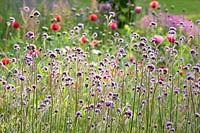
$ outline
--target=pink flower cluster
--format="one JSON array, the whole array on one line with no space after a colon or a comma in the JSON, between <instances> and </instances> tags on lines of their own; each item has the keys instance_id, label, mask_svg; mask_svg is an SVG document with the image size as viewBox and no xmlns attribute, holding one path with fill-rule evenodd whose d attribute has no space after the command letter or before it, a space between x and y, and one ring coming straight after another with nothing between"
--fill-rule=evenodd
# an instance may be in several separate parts
<instances>
[{"instance_id":1,"label":"pink flower cluster","mask_svg":"<svg viewBox=\"0 0 200 133\"><path fill-rule=\"evenodd\" d=\"M200 28L191 21L187 19L182 15L175 15L161 12L156 15L152 15L150 14L143 17L140 21L141 26L144 27L148 27L150 23L155 22L159 25L160 25L165 28L166 26L166 28L173 27L178 28L182 28L182 29L187 36L193 35L194 36L198 36L200 32Z\"/></svg>"}]
</instances>

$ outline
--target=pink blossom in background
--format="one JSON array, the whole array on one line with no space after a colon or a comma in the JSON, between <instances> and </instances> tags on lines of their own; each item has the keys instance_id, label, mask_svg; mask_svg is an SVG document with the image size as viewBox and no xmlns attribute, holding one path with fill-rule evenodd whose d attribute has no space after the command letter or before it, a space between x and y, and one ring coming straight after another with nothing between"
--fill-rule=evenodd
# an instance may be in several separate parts
<instances>
[{"instance_id":1,"label":"pink blossom in background","mask_svg":"<svg viewBox=\"0 0 200 133\"><path fill-rule=\"evenodd\" d=\"M142 8L141 6L140 6L136 6L135 9L135 13L139 14L140 12L141 14Z\"/></svg>"},{"instance_id":2,"label":"pink blossom in background","mask_svg":"<svg viewBox=\"0 0 200 133\"><path fill-rule=\"evenodd\" d=\"M116 22L111 22L109 25L109 27L113 30L117 29L117 27L118 27Z\"/></svg>"},{"instance_id":3,"label":"pink blossom in background","mask_svg":"<svg viewBox=\"0 0 200 133\"><path fill-rule=\"evenodd\" d=\"M174 43L176 40L176 36L173 34L169 34L168 33L167 38L170 43Z\"/></svg>"},{"instance_id":4,"label":"pink blossom in background","mask_svg":"<svg viewBox=\"0 0 200 133\"><path fill-rule=\"evenodd\" d=\"M151 22L155 22L159 25L160 25L164 28L174 27L177 28L182 28L183 32L184 33L188 36L192 35L197 37L200 32L200 28L191 21L183 17L183 15L177 15L169 14L161 12L157 14L157 16L154 16L150 14L143 17L140 21L140 25L143 27L148 27Z\"/></svg>"},{"instance_id":5,"label":"pink blossom in background","mask_svg":"<svg viewBox=\"0 0 200 133\"><path fill-rule=\"evenodd\" d=\"M99 5L99 10L111 10L112 8L111 4L107 3L103 3Z\"/></svg>"},{"instance_id":6,"label":"pink blossom in background","mask_svg":"<svg viewBox=\"0 0 200 133\"><path fill-rule=\"evenodd\" d=\"M159 35L155 35L152 39L157 45L161 44L164 40L164 38L163 37Z\"/></svg>"}]
</instances>

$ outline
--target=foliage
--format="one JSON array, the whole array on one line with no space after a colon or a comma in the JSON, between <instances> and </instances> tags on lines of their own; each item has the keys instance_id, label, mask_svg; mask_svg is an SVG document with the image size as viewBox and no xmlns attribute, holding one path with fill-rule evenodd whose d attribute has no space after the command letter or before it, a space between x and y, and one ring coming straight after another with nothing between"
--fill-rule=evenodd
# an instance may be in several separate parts
<instances>
[{"instance_id":1,"label":"foliage","mask_svg":"<svg viewBox=\"0 0 200 133\"><path fill-rule=\"evenodd\" d=\"M133 10L135 6L135 0L113 0L109 1L105 0L99 0L100 4L101 2L108 3L111 5L112 9L112 11L116 13L117 17L116 17L118 21L119 27L123 27L125 23L133 22L135 19L135 17L134 10Z\"/></svg>"}]
</instances>

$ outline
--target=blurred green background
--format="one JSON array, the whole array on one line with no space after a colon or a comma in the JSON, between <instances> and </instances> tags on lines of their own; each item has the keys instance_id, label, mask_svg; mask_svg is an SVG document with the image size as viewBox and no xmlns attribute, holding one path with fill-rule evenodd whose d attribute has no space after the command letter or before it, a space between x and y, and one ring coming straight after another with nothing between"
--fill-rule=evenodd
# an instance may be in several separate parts
<instances>
[{"instance_id":1,"label":"blurred green background","mask_svg":"<svg viewBox=\"0 0 200 133\"><path fill-rule=\"evenodd\" d=\"M171 13L178 14L182 14L184 9L185 11L185 13L187 17L188 18L193 20L200 19L200 0L157 0L162 4L160 5L164 8L167 8ZM171 6L172 5L174 5L175 8L172 11ZM137 2L142 1L140 0L136 0ZM152 0L148 0L149 2Z\"/></svg>"},{"instance_id":2,"label":"blurred green background","mask_svg":"<svg viewBox=\"0 0 200 133\"><path fill-rule=\"evenodd\" d=\"M184 15L185 13L187 17L188 18L193 20L200 19L200 0L157 0L160 4L163 10L164 9L168 9L170 13L177 14L182 14L183 12L184 9L185 11ZM150 2L153 0L134 0L136 1L136 5L139 5L144 7L148 7ZM73 0L78 3L80 2L83 7L86 6L90 6L90 4L91 0ZM173 9L171 9L172 4L175 8Z\"/></svg>"},{"instance_id":3,"label":"blurred green background","mask_svg":"<svg viewBox=\"0 0 200 133\"><path fill-rule=\"evenodd\" d=\"M167 8L171 13L178 14L182 14L184 9L186 12L184 13L188 16L187 17L194 20L200 18L200 0L158 0L158 1L161 5L162 9L166 9ZM9 16L14 16L16 17L21 14L19 14L19 10L22 6L22 3L25 2L28 6L40 8L44 4L45 0L4 0L0 0L0 6L1 4L0 12L0 16L4 18L6 18ZM86 7L90 7L91 3L92 0L61 0L64 2L68 1L71 6L77 6ZM136 5L139 5L144 7L148 7L148 5L143 3L148 3L152 0L136 0ZM60 1L58 0L46 0L48 3L55 4L53 3ZM176 6L175 7L172 11L171 6L172 5Z\"/></svg>"}]
</instances>

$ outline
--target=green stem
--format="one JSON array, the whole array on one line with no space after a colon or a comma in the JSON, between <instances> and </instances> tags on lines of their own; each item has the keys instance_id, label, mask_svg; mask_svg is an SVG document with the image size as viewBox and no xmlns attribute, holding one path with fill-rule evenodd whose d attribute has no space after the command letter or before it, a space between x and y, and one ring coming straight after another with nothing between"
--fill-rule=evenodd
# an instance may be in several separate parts
<instances>
[{"instance_id":1,"label":"green stem","mask_svg":"<svg viewBox=\"0 0 200 133\"><path fill-rule=\"evenodd\" d=\"M134 91L133 102L132 106L133 114L131 121L131 124L130 133L132 133L133 123L135 110L135 106L136 96L136 90L138 77L138 73L137 70L138 72L137 67L137 60L136 62L136 69L135 67L136 71L136 77L134 77L135 85ZM136 78L136 79L135 80L135 78ZM138 105L139 105L139 104L138 103ZM136 113L136 115L137 115L137 114ZM137 122L137 121L136 120L136 122Z\"/></svg>"}]
</instances>

